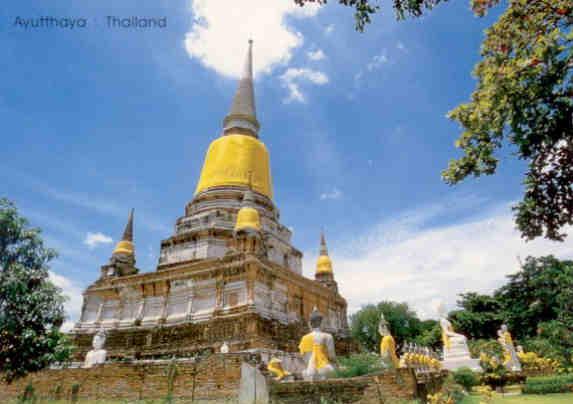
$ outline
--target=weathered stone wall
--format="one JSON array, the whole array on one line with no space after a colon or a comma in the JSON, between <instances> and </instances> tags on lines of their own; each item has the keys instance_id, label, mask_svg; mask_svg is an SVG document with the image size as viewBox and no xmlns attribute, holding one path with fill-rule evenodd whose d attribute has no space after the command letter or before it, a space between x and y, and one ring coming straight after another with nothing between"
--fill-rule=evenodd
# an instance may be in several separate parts
<instances>
[{"instance_id":1,"label":"weathered stone wall","mask_svg":"<svg viewBox=\"0 0 573 404\"><path fill-rule=\"evenodd\" d=\"M214 400L220 402L238 397L241 363L250 355L244 354L214 354L201 361L184 360L174 361L151 361L147 363L141 361L130 363L108 363L89 369L78 368L60 369L52 369L32 374L9 385L0 384L0 402L7 402L22 395L28 385L32 386L37 398L62 399L71 400L75 389L78 400L117 399L131 400L146 399L164 399L170 396L187 400L196 399Z\"/></svg>"},{"instance_id":2,"label":"weathered stone wall","mask_svg":"<svg viewBox=\"0 0 573 404\"><path fill-rule=\"evenodd\" d=\"M418 385L414 376L409 370L402 369L398 371L389 371L375 375L341 379L333 379L315 382L307 382L301 381L286 383L272 383L270 387L270 401L274 404L320 404L322 400L328 400L332 402L366 404L377 404L397 402L416 398Z\"/></svg>"}]
</instances>

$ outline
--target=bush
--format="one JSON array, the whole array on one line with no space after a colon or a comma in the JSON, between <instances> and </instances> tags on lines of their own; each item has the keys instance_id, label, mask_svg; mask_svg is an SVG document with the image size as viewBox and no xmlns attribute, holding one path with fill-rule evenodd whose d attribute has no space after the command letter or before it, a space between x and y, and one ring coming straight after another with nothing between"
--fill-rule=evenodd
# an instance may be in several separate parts
<instances>
[{"instance_id":1,"label":"bush","mask_svg":"<svg viewBox=\"0 0 573 404\"><path fill-rule=\"evenodd\" d=\"M448 375L444 383L440 392L433 396L428 398L428 402L433 404L452 403L461 403L465 398L467 394L464 389L460 384L456 383L452 375Z\"/></svg>"},{"instance_id":2,"label":"bush","mask_svg":"<svg viewBox=\"0 0 573 404\"><path fill-rule=\"evenodd\" d=\"M467 392L470 392L473 387L479 384L479 378L469 367L463 367L453 372L453 376L456 383L464 387Z\"/></svg>"},{"instance_id":3,"label":"bush","mask_svg":"<svg viewBox=\"0 0 573 404\"><path fill-rule=\"evenodd\" d=\"M573 384L573 375L564 375L560 376L555 376L535 377L527 378L525 386L523 389L523 394L540 394L561 393L570 391Z\"/></svg>"},{"instance_id":4,"label":"bush","mask_svg":"<svg viewBox=\"0 0 573 404\"><path fill-rule=\"evenodd\" d=\"M354 354L347 357L342 357L338 359L339 367L336 371L336 377L346 378L364 375L382 370L383 369L380 357L377 355L369 353L363 353L361 354Z\"/></svg>"},{"instance_id":5,"label":"bush","mask_svg":"<svg viewBox=\"0 0 573 404\"><path fill-rule=\"evenodd\" d=\"M523 342L523 347L526 352L534 352L538 354L538 356L555 360L566 366L570 364L568 357L570 354L567 348L548 339L543 337L526 338Z\"/></svg>"},{"instance_id":6,"label":"bush","mask_svg":"<svg viewBox=\"0 0 573 404\"><path fill-rule=\"evenodd\" d=\"M497 340L491 339L476 339L474 340L469 340L468 345L471 355L474 358L478 357L483 353L491 357L502 357L503 354L501 346Z\"/></svg>"}]
</instances>

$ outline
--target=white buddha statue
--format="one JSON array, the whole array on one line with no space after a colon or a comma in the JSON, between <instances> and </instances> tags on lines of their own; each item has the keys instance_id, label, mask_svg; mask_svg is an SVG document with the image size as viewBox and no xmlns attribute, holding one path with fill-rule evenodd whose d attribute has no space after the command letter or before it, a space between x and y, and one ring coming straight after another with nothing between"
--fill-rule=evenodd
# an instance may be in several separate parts
<instances>
[{"instance_id":1,"label":"white buddha statue","mask_svg":"<svg viewBox=\"0 0 573 404\"><path fill-rule=\"evenodd\" d=\"M469 367L475 370L482 370L479 366L479 360L471 358L467 342L467 338L463 335L455 332L451 323L447 318L447 313L444 305L440 303L437 308L438 313L440 317L440 324L442 331L443 353L443 366L447 369L454 370L460 367Z\"/></svg>"},{"instance_id":2,"label":"white buddha statue","mask_svg":"<svg viewBox=\"0 0 573 404\"><path fill-rule=\"evenodd\" d=\"M323 316L315 307L310 317L310 324L312 331L304 336L301 340L299 346L299 350L304 360L307 367L303 372L303 378L308 381L324 380L330 376L335 370L333 363L336 359L333 336L331 334L321 331L321 327Z\"/></svg>"},{"instance_id":3,"label":"white buddha statue","mask_svg":"<svg viewBox=\"0 0 573 404\"><path fill-rule=\"evenodd\" d=\"M105 344L106 338L105 330L101 329L93 336L92 345L93 349L89 351L86 355L84 363L84 367L89 368L95 365L103 363L106 361L107 351L103 348Z\"/></svg>"},{"instance_id":4,"label":"white buddha statue","mask_svg":"<svg viewBox=\"0 0 573 404\"><path fill-rule=\"evenodd\" d=\"M225 340L220 348L220 353L227 354L225 353L229 353L229 346Z\"/></svg>"}]
</instances>

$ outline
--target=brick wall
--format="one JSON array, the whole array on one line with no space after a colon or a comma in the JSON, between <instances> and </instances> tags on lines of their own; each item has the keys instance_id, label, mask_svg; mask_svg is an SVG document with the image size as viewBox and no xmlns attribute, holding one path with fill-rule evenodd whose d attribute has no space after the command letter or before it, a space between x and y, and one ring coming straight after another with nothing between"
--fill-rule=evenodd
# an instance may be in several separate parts
<instances>
[{"instance_id":1,"label":"brick wall","mask_svg":"<svg viewBox=\"0 0 573 404\"><path fill-rule=\"evenodd\" d=\"M225 354L214 354L195 362L191 360L163 361L138 361L130 363L111 362L89 369L75 368L47 370L30 375L9 385L0 384L0 402L7 402L23 394L27 386L32 385L37 398L71 400L74 393L78 400L114 399L119 400L164 399L170 396L190 402L197 400L212 400L215 404L238 398L241 373L241 363L245 361L261 363L259 354L239 353ZM270 403L275 404L321 404L321 398L347 404L378 404L412 399L418 396L434 392L441 387L444 375L435 374L420 382L409 370L401 369L397 371L389 371L374 375L343 379L332 379L313 383L301 381L280 383L269 380Z\"/></svg>"},{"instance_id":2,"label":"brick wall","mask_svg":"<svg viewBox=\"0 0 573 404\"><path fill-rule=\"evenodd\" d=\"M77 397L81 400L110 399L164 399L170 394L174 397L188 399L215 399L223 401L237 396L240 382L240 365L249 356L245 354L215 354L196 362L191 360L165 361L122 363L108 363L89 369L76 368L60 369L52 369L32 374L9 385L0 384L0 402L6 402L17 397L23 393L28 385L32 385L37 397L55 399L71 399L73 390L78 388Z\"/></svg>"},{"instance_id":3,"label":"brick wall","mask_svg":"<svg viewBox=\"0 0 573 404\"><path fill-rule=\"evenodd\" d=\"M271 383L270 394L271 404L320 404L322 400L331 400L332 402L366 404L378 404L391 401L383 401L388 399L399 400L410 400L416 398L416 380L409 370L402 369L396 372L390 371L370 376L365 376L343 379L332 379L323 381L313 382Z\"/></svg>"}]
</instances>

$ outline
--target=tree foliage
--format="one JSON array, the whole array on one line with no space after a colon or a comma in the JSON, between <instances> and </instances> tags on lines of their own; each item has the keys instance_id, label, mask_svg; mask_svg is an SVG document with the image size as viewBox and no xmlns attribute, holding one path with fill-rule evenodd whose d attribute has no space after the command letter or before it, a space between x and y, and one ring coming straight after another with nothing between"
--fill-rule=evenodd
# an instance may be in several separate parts
<instances>
[{"instance_id":1,"label":"tree foliage","mask_svg":"<svg viewBox=\"0 0 573 404\"><path fill-rule=\"evenodd\" d=\"M363 31L367 24L371 23L371 17L382 9L378 2L367 0L338 0L338 4L354 8L355 27L359 31ZM418 17L422 15L425 10L431 9L438 4L448 0L392 0L392 7L397 18L402 19L409 17ZM327 4L328 0L294 0L296 4L303 6L309 3L316 3L322 5Z\"/></svg>"},{"instance_id":2,"label":"tree foliage","mask_svg":"<svg viewBox=\"0 0 573 404\"><path fill-rule=\"evenodd\" d=\"M65 318L63 305L64 299L60 290L49 279L48 264L56 255L54 250L44 247L39 229L29 227L26 219L20 216L14 204L5 199L0 199L0 371L8 382L29 372L40 370L55 362L61 362L67 359L70 353L70 346L66 338L59 330Z\"/></svg>"},{"instance_id":3,"label":"tree foliage","mask_svg":"<svg viewBox=\"0 0 573 404\"><path fill-rule=\"evenodd\" d=\"M471 175L476 176L495 173L499 160L495 153L507 142L515 146L517 157L528 163L523 200L514 207L517 225L523 237L529 240L543 235L552 240L564 240L563 226L573 224L573 118L573 3L569 0L510 0L506 9L497 22L487 30L481 51L482 59L475 68L474 73L477 79L477 87L468 103L462 104L449 113L449 117L461 125L463 132L455 145L464 152L461 158L452 161L442 175L447 183L455 184ZM474 9L481 15L497 1L474 0Z\"/></svg>"},{"instance_id":4,"label":"tree foliage","mask_svg":"<svg viewBox=\"0 0 573 404\"><path fill-rule=\"evenodd\" d=\"M461 294L457 304L460 308L449 313L449 317L455 329L469 338L482 339L490 338L495 335L496 331L502 323L501 312L501 306L498 300L491 296L480 294L473 292Z\"/></svg>"},{"instance_id":5,"label":"tree foliage","mask_svg":"<svg viewBox=\"0 0 573 404\"><path fill-rule=\"evenodd\" d=\"M509 282L495 292L494 297L501 303L504 320L518 337L533 336L537 334L539 323L557 320L564 320L570 316L570 303L568 299L573 283L573 261L556 259L553 255L540 258L528 257L519 272L508 276Z\"/></svg>"},{"instance_id":6,"label":"tree foliage","mask_svg":"<svg viewBox=\"0 0 573 404\"><path fill-rule=\"evenodd\" d=\"M529 240L542 236L549 239L562 241L565 237L564 227L573 223L573 2L568 0L470 0L471 7L478 16L484 16L490 8L502 3L505 9L497 21L488 29L481 50L482 58L473 71L478 82L469 102L459 105L447 115L461 125L462 133L454 145L462 151L462 156L451 161L441 175L447 184L456 184L470 176L492 175L497 171L499 160L498 153L502 146L512 146L517 157L529 164L524 180L525 190L522 200L513 208L517 226L523 238ZM381 9L380 2L364 0L339 0L340 4L355 8L356 29L362 31L371 21L371 16ZM393 0L392 6L398 18L417 17L442 1L439 0ZM311 2L325 4L327 0L294 0L300 6Z\"/></svg>"},{"instance_id":7,"label":"tree foliage","mask_svg":"<svg viewBox=\"0 0 573 404\"><path fill-rule=\"evenodd\" d=\"M472 338L482 339L483 343L487 345L487 341L492 341L495 346L496 331L501 323L506 323L514 336L528 350L533 350L543 356L571 362L573 358L573 330L571 293L573 289L573 260L560 260L552 256L536 258L528 257L519 272L508 276L508 282L496 290L491 296L474 293L462 294L458 304L460 309L450 313L450 317L456 330Z\"/></svg>"},{"instance_id":8,"label":"tree foliage","mask_svg":"<svg viewBox=\"0 0 573 404\"><path fill-rule=\"evenodd\" d=\"M350 317L350 325L352 336L358 340L363 348L371 352L376 352L379 350L380 336L378 332L378 326L380 318L382 312L389 324L390 330L396 341L397 345L400 345L407 341L412 341L428 328L432 328L435 322L422 322L414 311L410 309L407 303L400 303L388 301L383 301L376 305L372 304L365 306Z\"/></svg>"}]
</instances>

